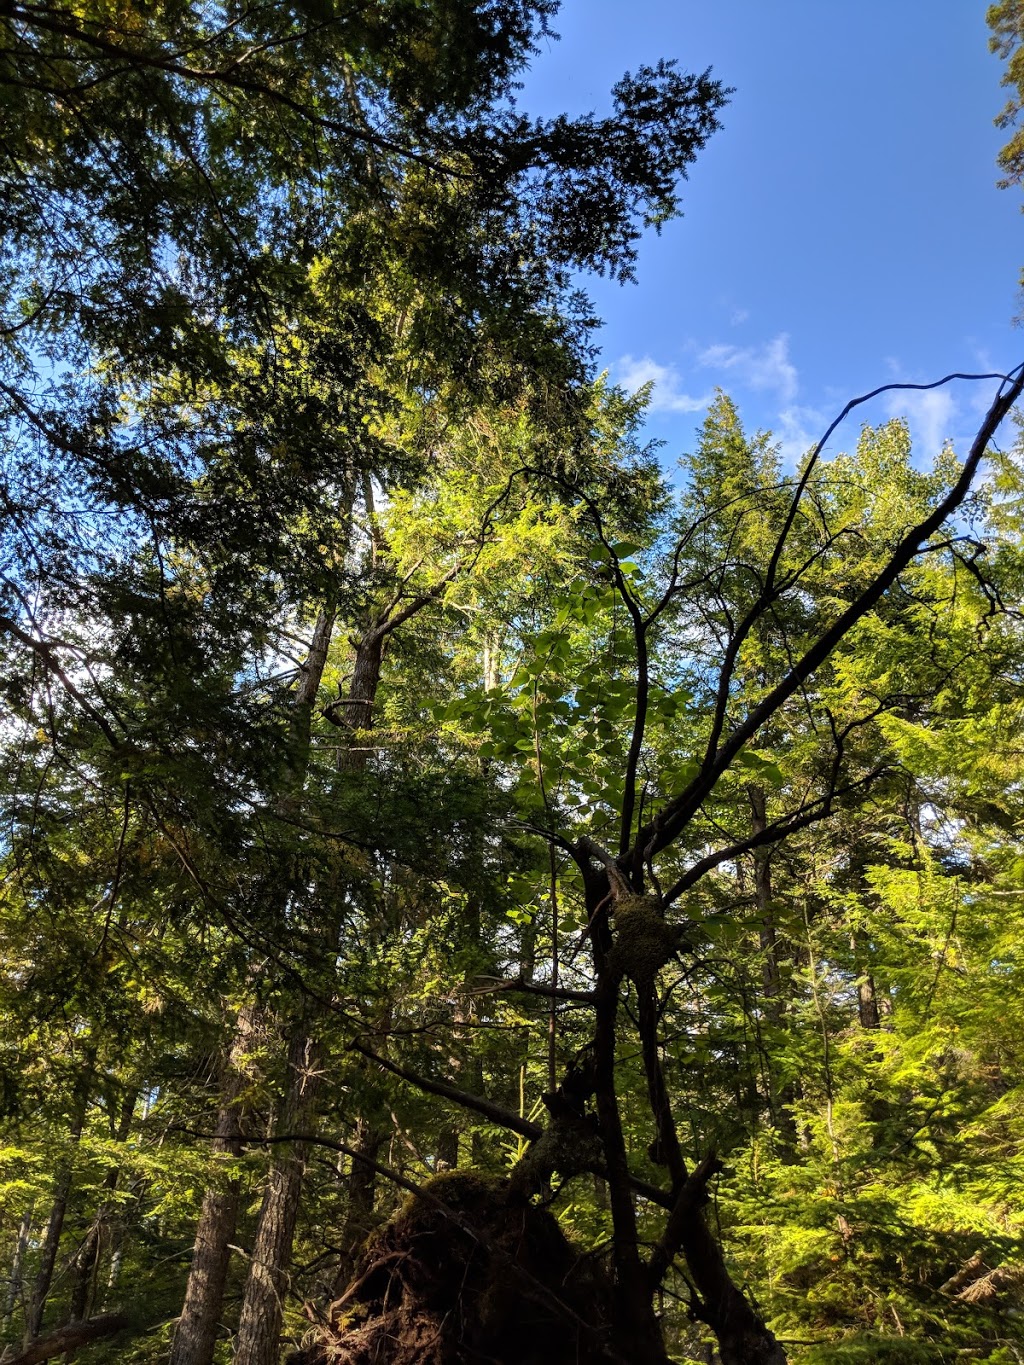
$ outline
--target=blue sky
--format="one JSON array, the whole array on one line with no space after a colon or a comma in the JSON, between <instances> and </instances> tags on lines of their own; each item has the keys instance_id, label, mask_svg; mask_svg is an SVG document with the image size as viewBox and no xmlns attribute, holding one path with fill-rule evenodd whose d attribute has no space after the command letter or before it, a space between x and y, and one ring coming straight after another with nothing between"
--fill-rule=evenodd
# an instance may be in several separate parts
<instances>
[{"instance_id":1,"label":"blue sky","mask_svg":"<svg viewBox=\"0 0 1024 1365\"><path fill-rule=\"evenodd\" d=\"M555 24L562 41L543 44L519 101L534 113L608 111L610 88L624 71L661 57L677 57L685 70L711 68L736 93L684 189L684 217L643 243L636 286L590 281L588 288L606 325L601 334L603 361L616 381L630 388L656 380L648 431L666 440L665 459L690 446L708 397L719 384L735 397L748 427L771 427L792 459L810 445L848 398L892 380L931 381L953 370L1006 370L1024 359L1024 330L1015 325L1024 242L1018 192L997 189L996 153L1006 137L991 122L1005 100L1000 61L988 51L984 0L727 0L565 0ZM877 400L865 413L872 422L903 411L911 420L917 455L924 463L946 436L964 450L991 395L990 386L960 386L942 393ZM835 437L834 449L852 445L862 418L856 417Z\"/></svg>"}]
</instances>

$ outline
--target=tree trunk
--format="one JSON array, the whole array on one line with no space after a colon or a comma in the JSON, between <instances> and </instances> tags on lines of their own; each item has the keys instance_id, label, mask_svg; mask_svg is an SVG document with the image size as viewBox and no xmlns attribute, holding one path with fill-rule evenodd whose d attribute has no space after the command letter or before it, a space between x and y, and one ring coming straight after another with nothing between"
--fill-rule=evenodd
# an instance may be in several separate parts
<instances>
[{"instance_id":1,"label":"tree trunk","mask_svg":"<svg viewBox=\"0 0 1024 1365\"><path fill-rule=\"evenodd\" d=\"M780 951L773 896L770 849L764 848L754 851L754 887L762 962L762 976L766 1019L780 1030L786 1026L787 1002L783 994L782 955ZM779 1085L766 1062L768 1099L774 1125L780 1142L782 1160L795 1161L798 1136L791 1110L796 1098L795 1087L791 1082ZM751 833L757 835L767 828L766 794L762 787L754 783L747 783L747 792L751 813Z\"/></svg>"},{"instance_id":2,"label":"tree trunk","mask_svg":"<svg viewBox=\"0 0 1024 1365\"><path fill-rule=\"evenodd\" d=\"M669 1365L661 1330L654 1308L652 1288L641 1254L626 1144L616 1090L616 1038L622 972L610 965L607 951L610 941L608 907L612 900L607 877L589 879L585 884L588 923L592 925L591 944L597 978L595 993L595 1030L593 1043L595 1100L606 1164L612 1227L612 1262L616 1291L612 1307L614 1339L618 1348L640 1365ZM617 901L623 889L613 884L610 889Z\"/></svg>"},{"instance_id":3,"label":"tree trunk","mask_svg":"<svg viewBox=\"0 0 1024 1365\"><path fill-rule=\"evenodd\" d=\"M594 1038L596 1097L606 1161L613 1226L613 1258L618 1301L614 1307L618 1341L638 1361L667 1365L668 1359L652 1300L680 1248L683 1252L700 1302L696 1312L715 1332L724 1365L786 1365L783 1350L731 1278L720 1247L708 1228L700 1199L686 1199L688 1176L659 1054L657 995L654 975L639 974L633 978L638 1007L637 1022L660 1159L668 1169L677 1201L660 1243L648 1261L642 1263L626 1153L615 1088L615 1022L620 1000L621 975L607 951L607 896L602 894L605 883L592 878L586 888L592 947L598 980L595 996L596 1028ZM619 905L630 893L613 864L611 882L616 910L617 934L621 936Z\"/></svg>"},{"instance_id":4,"label":"tree trunk","mask_svg":"<svg viewBox=\"0 0 1024 1365\"><path fill-rule=\"evenodd\" d=\"M733 1281L727 1269L721 1249L708 1227L703 1211L696 1208L683 1239L683 1248L688 1268L701 1300L699 1315L716 1335L722 1365L786 1365L787 1359L785 1351Z\"/></svg>"},{"instance_id":5,"label":"tree trunk","mask_svg":"<svg viewBox=\"0 0 1024 1365\"><path fill-rule=\"evenodd\" d=\"M73 1263L74 1274L68 1318L69 1322L83 1321L88 1315L102 1243L102 1220L103 1212L101 1207L90 1226L83 1243ZM114 1187L105 1181L104 1188L109 1191Z\"/></svg>"},{"instance_id":6,"label":"tree trunk","mask_svg":"<svg viewBox=\"0 0 1024 1365\"><path fill-rule=\"evenodd\" d=\"M59 1172L56 1182L51 1209L40 1254L40 1260L28 1313L24 1340L26 1347L39 1337L52 1278L72 1181L71 1169L66 1167Z\"/></svg>"},{"instance_id":7,"label":"tree trunk","mask_svg":"<svg viewBox=\"0 0 1024 1365\"><path fill-rule=\"evenodd\" d=\"M234 1365L277 1365L284 1299L288 1286L288 1269L304 1173L305 1147L301 1143L282 1145L271 1162L252 1251L234 1357ZM285 1134L305 1131L312 1120L320 1078L317 1044L305 1030L298 1030L289 1048L289 1084L281 1121Z\"/></svg>"},{"instance_id":8,"label":"tree trunk","mask_svg":"<svg viewBox=\"0 0 1024 1365\"><path fill-rule=\"evenodd\" d=\"M81 1321L88 1317L93 1307L92 1302L103 1249L104 1234L109 1208L108 1198L116 1189L120 1172L117 1166L108 1169L103 1182L103 1195L91 1225L74 1263L75 1275L72 1289L69 1316L69 1322ZM125 1143L130 1133L137 1095L134 1089L124 1100L114 1137L118 1143Z\"/></svg>"},{"instance_id":9,"label":"tree trunk","mask_svg":"<svg viewBox=\"0 0 1024 1365\"><path fill-rule=\"evenodd\" d=\"M353 1158L347 1185L347 1201L346 1214L340 1237L342 1250L334 1282L334 1297L340 1296L348 1286L359 1257L359 1252L372 1228L377 1172L368 1162L376 1160L386 1136L384 1132L365 1119L359 1117L352 1145L354 1150L367 1158L366 1163Z\"/></svg>"},{"instance_id":10,"label":"tree trunk","mask_svg":"<svg viewBox=\"0 0 1024 1365\"><path fill-rule=\"evenodd\" d=\"M762 956L762 975L766 1013L773 1023L780 1023L784 1010L784 1002L781 997L781 973L777 931L772 896L771 849L759 848L753 852L755 899ZM751 813L751 834L761 834L767 827L766 796L763 788L754 783L747 783L747 792Z\"/></svg>"},{"instance_id":11,"label":"tree trunk","mask_svg":"<svg viewBox=\"0 0 1024 1365\"><path fill-rule=\"evenodd\" d=\"M288 1270L306 1160L301 1144L274 1152L262 1202L246 1285L234 1359L235 1365L271 1365L277 1361ZM347 730L350 742L339 750L338 768L356 774L365 768L369 751L358 735L372 728L373 712L387 632L378 626L368 631L358 643L349 692L340 706L334 706L335 722ZM284 1134L306 1131L313 1118L320 1079L318 1072L320 1046L317 1037L320 1009L301 1005L290 1038L288 1088L281 1120ZM325 664L330 636L322 615L315 632L306 676L296 700L299 711L309 712ZM324 937L333 946L338 926L331 915Z\"/></svg>"},{"instance_id":12,"label":"tree trunk","mask_svg":"<svg viewBox=\"0 0 1024 1365\"><path fill-rule=\"evenodd\" d=\"M168 1365L212 1365L230 1259L230 1245L236 1226L240 1194L239 1181L231 1180L225 1188L211 1187L205 1194L182 1313L177 1326ZM313 710L326 663L336 617L336 606L330 601L318 612L307 658L293 701L286 782L278 807L286 813L298 805L308 764ZM259 1008L252 1002L241 1010L226 1070L214 1150L238 1157L244 1144L240 1127L239 1099L245 1084L241 1063L259 1019ZM268 1226L265 1254L273 1256L272 1246L280 1241L280 1226L272 1237ZM268 1195L277 1178L273 1172L280 1163L275 1158Z\"/></svg>"},{"instance_id":13,"label":"tree trunk","mask_svg":"<svg viewBox=\"0 0 1024 1365\"><path fill-rule=\"evenodd\" d=\"M450 1124L445 1126L440 1132L436 1143L435 1162L435 1169L439 1172L457 1169L459 1158L459 1148L460 1130L457 1124Z\"/></svg>"},{"instance_id":14,"label":"tree trunk","mask_svg":"<svg viewBox=\"0 0 1024 1365\"><path fill-rule=\"evenodd\" d=\"M31 1230L34 1204L30 1204L21 1221L12 1260L4 1311L4 1317L8 1318L12 1315L21 1296L24 1258Z\"/></svg>"},{"instance_id":15,"label":"tree trunk","mask_svg":"<svg viewBox=\"0 0 1024 1365\"><path fill-rule=\"evenodd\" d=\"M198 1225L183 1308L174 1333L168 1365L212 1365L220 1324L221 1312L230 1259L230 1245L235 1231L240 1195L240 1181L232 1177L224 1187L211 1187L206 1191ZM221 1085L222 1099L212 1151L231 1157L239 1157L242 1149L240 1100L246 1083L245 1060L255 1025L255 1007L248 1005L240 1011L232 1046L223 1066Z\"/></svg>"},{"instance_id":16,"label":"tree trunk","mask_svg":"<svg viewBox=\"0 0 1024 1365\"><path fill-rule=\"evenodd\" d=\"M60 1163L55 1179L53 1200L41 1250L37 1275L27 1316L24 1343L26 1349L39 1337L51 1284L73 1178L72 1162L69 1157ZM71 1121L70 1136L72 1146L77 1146L83 1132L96 1050L91 1049L84 1060L82 1070L76 1087L75 1106Z\"/></svg>"},{"instance_id":17,"label":"tree trunk","mask_svg":"<svg viewBox=\"0 0 1024 1365\"><path fill-rule=\"evenodd\" d=\"M854 956L856 970L858 974L857 988L858 1000L858 1016L861 1027L867 1030L877 1030L880 1025L880 1018L874 978L868 965L868 953L861 934L854 932L851 936L850 943Z\"/></svg>"},{"instance_id":18,"label":"tree trunk","mask_svg":"<svg viewBox=\"0 0 1024 1365\"><path fill-rule=\"evenodd\" d=\"M288 1271L304 1172L304 1152L300 1143L288 1150L275 1152L260 1212L245 1293L234 1359L235 1365L272 1365L277 1359ZM366 768L370 750L364 737L373 729L375 705L385 647L394 630L441 594L445 580L397 611L394 604L365 630L357 644L351 680L346 696L324 713L348 734L348 742L338 749L338 771L358 775ZM289 1044L289 1085L282 1118L285 1132L306 1132L313 1121L320 1082L318 1067L321 1049L318 1037L322 1008L302 1000L297 1010ZM328 652L335 616L333 605L318 618L303 682L297 691L291 800L298 798L308 762L312 709ZM365 495L375 559L381 546L373 508L372 487L367 483ZM323 937L333 952L341 922L328 913ZM337 901L336 888L330 887L332 901Z\"/></svg>"},{"instance_id":19,"label":"tree trunk","mask_svg":"<svg viewBox=\"0 0 1024 1365\"><path fill-rule=\"evenodd\" d=\"M119 1220L115 1227L111 1257L105 1292L103 1297L102 1308L107 1308L114 1297L119 1284L124 1250L124 1228Z\"/></svg>"}]
</instances>

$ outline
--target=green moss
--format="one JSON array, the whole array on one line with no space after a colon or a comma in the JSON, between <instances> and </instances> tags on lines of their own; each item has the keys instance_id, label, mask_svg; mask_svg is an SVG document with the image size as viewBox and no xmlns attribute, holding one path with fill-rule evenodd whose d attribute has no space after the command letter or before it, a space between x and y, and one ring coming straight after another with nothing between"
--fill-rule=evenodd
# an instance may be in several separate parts
<instances>
[{"instance_id":1,"label":"green moss","mask_svg":"<svg viewBox=\"0 0 1024 1365\"><path fill-rule=\"evenodd\" d=\"M657 900L652 896L623 897L615 905L616 941L607 961L610 969L639 983L652 981L677 950L681 939L681 927L666 923Z\"/></svg>"}]
</instances>

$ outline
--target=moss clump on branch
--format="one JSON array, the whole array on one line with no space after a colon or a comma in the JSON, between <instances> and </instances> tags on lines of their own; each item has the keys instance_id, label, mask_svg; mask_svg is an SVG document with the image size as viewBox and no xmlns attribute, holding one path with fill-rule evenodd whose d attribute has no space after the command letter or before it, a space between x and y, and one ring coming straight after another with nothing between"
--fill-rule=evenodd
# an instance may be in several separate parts
<instances>
[{"instance_id":1,"label":"moss clump on branch","mask_svg":"<svg viewBox=\"0 0 1024 1365\"><path fill-rule=\"evenodd\" d=\"M683 931L680 926L668 924L665 920L657 898L648 896L624 896L617 899L615 905L616 940L608 958L608 969L639 984L653 981L657 974L678 950L682 941Z\"/></svg>"},{"instance_id":2,"label":"moss clump on branch","mask_svg":"<svg viewBox=\"0 0 1024 1365\"><path fill-rule=\"evenodd\" d=\"M556 1172L565 1179L599 1167L605 1158L595 1115L580 1117L563 1115L552 1120L539 1137L532 1143L512 1172L509 1183L512 1192L520 1191L524 1197L543 1191L547 1183Z\"/></svg>"},{"instance_id":3,"label":"moss clump on branch","mask_svg":"<svg viewBox=\"0 0 1024 1365\"><path fill-rule=\"evenodd\" d=\"M332 1306L329 1329L320 1329L289 1365L443 1365L460 1365L487 1359L498 1365L594 1365L603 1358L605 1307L611 1296L600 1270L569 1244L551 1213L529 1202L508 1180L455 1170L433 1178L382 1228L369 1239L347 1292Z\"/></svg>"}]
</instances>

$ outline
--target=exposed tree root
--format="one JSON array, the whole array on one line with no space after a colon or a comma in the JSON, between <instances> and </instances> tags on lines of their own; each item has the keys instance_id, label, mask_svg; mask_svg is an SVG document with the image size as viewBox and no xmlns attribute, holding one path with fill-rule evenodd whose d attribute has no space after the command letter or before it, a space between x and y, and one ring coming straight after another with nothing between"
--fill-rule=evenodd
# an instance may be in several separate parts
<instances>
[{"instance_id":1,"label":"exposed tree root","mask_svg":"<svg viewBox=\"0 0 1024 1365\"><path fill-rule=\"evenodd\" d=\"M367 1245L348 1290L332 1307L330 1325L293 1358L290 1365L479 1365L595 1365L624 1360L611 1346L607 1325L609 1290L602 1272L570 1245L550 1213L528 1202L509 1182L460 1171L434 1177Z\"/></svg>"}]
</instances>

